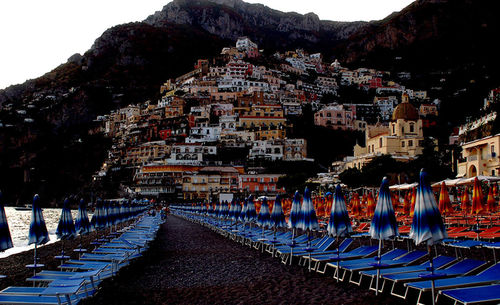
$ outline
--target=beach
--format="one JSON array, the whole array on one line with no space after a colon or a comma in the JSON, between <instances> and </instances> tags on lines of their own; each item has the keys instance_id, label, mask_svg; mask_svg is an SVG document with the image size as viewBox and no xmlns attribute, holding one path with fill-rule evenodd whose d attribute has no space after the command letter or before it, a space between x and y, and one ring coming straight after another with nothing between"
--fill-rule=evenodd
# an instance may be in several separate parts
<instances>
[{"instance_id":1,"label":"beach","mask_svg":"<svg viewBox=\"0 0 500 305\"><path fill-rule=\"evenodd\" d=\"M375 296L374 292L346 283L337 283L333 278L308 271L304 267L284 265L277 259L223 237L200 225L195 224L170 214L166 223L162 225L157 237L143 257L121 270L115 278L102 282L100 291L93 297L82 301L83 305L96 304L325 304L402 304L401 300L386 295Z\"/></svg>"},{"instance_id":2,"label":"beach","mask_svg":"<svg viewBox=\"0 0 500 305\"><path fill-rule=\"evenodd\" d=\"M5 278L0 280L0 289L3 289L9 286L28 286L29 284L25 279L33 275L33 271L26 268L25 266L34 262L34 250L23 251L0 259L0 274L8 276ZM46 266L42 269L52 270L56 270L60 262L53 257L61 254L62 246L61 241L57 241L37 248L37 255L40 263ZM80 236L74 239L64 241L65 254L77 259L78 255L71 250L80 246ZM96 232L90 234L82 237L82 246L87 249L92 250L94 247L90 245L90 242L96 238Z\"/></svg>"}]
</instances>

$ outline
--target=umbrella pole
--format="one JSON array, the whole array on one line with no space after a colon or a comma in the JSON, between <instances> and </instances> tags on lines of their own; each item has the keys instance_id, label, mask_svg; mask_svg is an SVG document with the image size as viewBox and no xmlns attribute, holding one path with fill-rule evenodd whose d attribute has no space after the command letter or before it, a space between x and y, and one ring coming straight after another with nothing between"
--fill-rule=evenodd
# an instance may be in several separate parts
<instances>
[{"instance_id":1,"label":"umbrella pole","mask_svg":"<svg viewBox=\"0 0 500 305\"><path fill-rule=\"evenodd\" d=\"M292 265L293 250L294 244L295 228L292 228L292 239L290 249L290 265Z\"/></svg>"},{"instance_id":2,"label":"umbrella pole","mask_svg":"<svg viewBox=\"0 0 500 305\"><path fill-rule=\"evenodd\" d=\"M311 252L309 252L309 260L308 271L311 272ZM307 231L308 235L308 248L312 247L311 246L310 239L310 230ZM293 259L292 256L291 259Z\"/></svg>"},{"instance_id":3,"label":"umbrella pole","mask_svg":"<svg viewBox=\"0 0 500 305\"><path fill-rule=\"evenodd\" d=\"M433 261L432 253L430 244L429 246L428 244L428 252L429 256L430 268L431 274L434 274ZM435 278L431 277L431 284L432 300L432 304L435 305L435 284L434 279Z\"/></svg>"},{"instance_id":4,"label":"umbrella pole","mask_svg":"<svg viewBox=\"0 0 500 305\"><path fill-rule=\"evenodd\" d=\"M382 243L382 239L379 239L379 243L378 252L377 256L378 264L380 264L381 251ZM380 269L381 268L377 267L377 271L376 286L376 295L378 295L378 288L380 273Z\"/></svg>"},{"instance_id":5,"label":"umbrella pole","mask_svg":"<svg viewBox=\"0 0 500 305\"><path fill-rule=\"evenodd\" d=\"M336 278L337 282L339 282L339 264L340 258L339 260L340 253L338 239L338 235L336 239L337 245L337 259Z\"/></svg>"}]
</instances>

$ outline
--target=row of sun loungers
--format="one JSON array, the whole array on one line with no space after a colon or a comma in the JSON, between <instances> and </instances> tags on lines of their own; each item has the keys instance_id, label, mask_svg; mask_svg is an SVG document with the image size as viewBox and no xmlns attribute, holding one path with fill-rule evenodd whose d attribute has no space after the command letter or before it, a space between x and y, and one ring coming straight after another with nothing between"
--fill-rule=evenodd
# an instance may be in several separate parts
<instances>
[{"instance_id":1,"label":"row of sun loungers","mask_svg":"<svg viewBox=\"0 0 500 305\"><path fill-rule=\"evenodd\" d=\"M42 270L26 280L34 285L28 287L14 286L8 287L0 291L0 304L50 305L55 304L62 305L79 303L83 299L92 296L97 292L102 281L115 275L119 269L129 264L136 258L140 257L150 242L154 239L162 221L159 216L142 216L135 224L121 230L117 236L102 245L91 253L85 253L78 259L71 259L61 264L59 270Z\"/></svg>"},{"instance_id":2,"label":"row of sun loungers","mask_svg":"<svg viewBox=\"0 0 500 305\"><path fill-rule=\"evenodd\" d=\"M475 248L496 249L500 248L500 242L489 242L451 238L445 241L447 247L455 248L456 257L441 255L433 257L433 269L429 268L430 264L428 252L416 250L411 251L397 248L382 253L380 260L375 259L378 246L358 245L354 238L349 238L339 241L327 236L320 238L309 238L306 234L295 237L294 242L291 241L292 232L275 232L236 224L178 211L178 215L209 227L225 236L243 244L265 251L278 258L284 263L296 262L303 266L309 266L310 270L332 276L340 281L344 281L373 290L389 293L408 302L416 299L416 304L431 304L431 288L430 273L434 281L438 300L443 299L459 304L473 304L485 302L500 301L500 264L496 262L496 256L493 262L467 258L462 255L463 250ZM496 228L482 232L486 234L496 234ZM466 234L458 234L456 238L470 235L470 231ZM366 233L353 236L364 237ZM457 233L465 232L457 229ZM377 270L379 275L377 284Z\"/></svg>"}]
</instances>

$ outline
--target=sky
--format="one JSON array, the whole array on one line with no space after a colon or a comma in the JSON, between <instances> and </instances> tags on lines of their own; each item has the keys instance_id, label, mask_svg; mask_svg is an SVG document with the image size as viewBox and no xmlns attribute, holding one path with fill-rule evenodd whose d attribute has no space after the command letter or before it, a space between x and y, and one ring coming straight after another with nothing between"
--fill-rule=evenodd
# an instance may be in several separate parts
<instances>
[{"instance_id":1,"label":"sky","mask_svg":"<svg viewBox=\"0 0 500 305\"><path fill-rule=\"evenodd\" d=\"M104 31L112 26L124 23L144 20L148 16L159 10L170 1L166 0L88 0L84 1L68 0L0 0L0 89L38 77L67 61L69 57L76 53L83 54ZM365 21L382 19L393 12L399 11L414 0L385 0L381 1L363 0L247 0L251 3L261 3L274 9L287 12L294 11L302 14L314 12L323 20L348 21L364 20Z\"/></svg>"}]
</instances>

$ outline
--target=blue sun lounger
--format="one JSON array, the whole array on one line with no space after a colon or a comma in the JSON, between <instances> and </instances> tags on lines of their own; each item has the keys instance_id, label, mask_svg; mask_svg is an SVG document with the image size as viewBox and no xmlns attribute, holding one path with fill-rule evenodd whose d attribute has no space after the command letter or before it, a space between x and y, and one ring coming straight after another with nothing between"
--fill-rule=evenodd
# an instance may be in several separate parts
<instances>
[{"instance_id":1,"label":"blue sun lounger","mask_svg":"<svg viewBox=\"0 0 500 305\"><path fill-rule=\"evenodd\" d=\"M439 295L444 296L453 300L455 305L460 304L464 304L464 305L484 303L500 302L500 284L496 284L494 285L480 286L476 287L453 289L447 290L443 290L439 291Z\"/></svg>"},{"instance_id":2,"label":"blue sun lounger","mask_svg":"<svg viewBox=\"0 0 500 305\"><path fill-rule=\"evenodd\" d=\"M465 276L456 278L439 279L434 281L435 285L435 290L453 289L458 288L491 284L500 281L500 264L496 264L476 275ZM431 291L431 281L422 281L424 282L407 283L407 289L414 289L418 291L419 295L417 301L418 304L425 293Z\"/></svg>"},{"instance_id":3,"label":"blue sun lounger","mask_svg":"<svg viewBox=\"0 0 500 305\"><path fill-rule=\"evenodd\" d=\"M326 235L325 237L324 237L318 242L314 245L309 246L295 247L293 250L293 255L289 252L283 252L281 255L282 263L287 263L295 257L300 257L306 253L318 251L320 252L325 251L329 248L335 243L335 239Z\"/></svg>"},{"instance_id":4,"label":"blue sun lounger","mask_svg":"<svg viewBox=\"0 0 500 305\"><path fill-rule=\"evenodd\" d=\"M0 292L0 304L51 305L68 305L76 304L83 298L90 294L86 289L83 278L79 280L57 280L52 282L49 287L18 287L12 286L6 288Z\"/></svg>"},{"instance_id":5,"label":"blue sun lounger","mask_svg":"<svg viewBox=\"0 0 500 305\"><path fill-rule=\"evenodd\" d=\"M346 238L339 244L338 248L329 250L327 249L336 241L334 240L331 245L329 243L328 247L324 247L323 246L324 250L320 249L313 249L312 251L308 252L297 253L297 255L294 251L294 255L300 256L299 265L305 266L309 260L311 258L318 255L330 255L332 256L337 254L338 253L344 253L349 247L353 242L353 238Z\"/></svg>"},{"instance_id":6,"label":"blue sun lounger","mask_svg":"<svg viewBox=\"0 0 500 305\"><path fill-rule=\"evenodd\" d=\"M424 273L419 271L420 272L414 272L398 274L393 274L385 275L381 278L388 282L392 282L391 294L401 298L406 299L409 291L407 283L412 282L424 281L425 279L420 276ZM478 270L486 265L486 262L472 259L465 259L445 268L434 272L437 274L438 273L442 275L441 278L446 278L455 277L472 274ZM397 291L400 290L401 292Z\"/></svg>"},{"instance_id":7,"label":"blue sun lounger","mask_svg":"<svg viewBox=\"0 0 500 305\"><path fill-rule=\"evenodd\" d=\"M386 268L404 266L409 265L415 263L423 258L428 255L427 251L421 251L415 250L402 255L397 257L393 259L382 259L378 262L374 261L370 263L354 264L349 264L343 265L340 267L344 270L343 279L348 271L350 273L349 282L355 284L359 286L361 283L361 275L358 273L363 270L376 270L378 266L378 268L382 269ZM374 263L379 264L375 267Z\"/></svg>"},{"instance_id":8,"label":"blue sun lounger","mask_svg":"<svg viewBox=\"0 0 500 305\"><path fill-rule=\"evenodd\" d=\"M357 248L347 252L341 253L337 255L337 253L331 254L326 254L316 255L311 258L312 263L314 264L312 269L319 273L325 274L327 272L329 265L327 264L333 260L338 259L342 261L346 261L351 260L358 259L370 256L376 253L378 249L378 246L361 246ZM321 268L321 266L323 263L325 267ZM333 267L336 268L336 265Z\"/></svg>"},{"instance_id":9,"label":"blue sun lounger","mask_svg":"<svg viewBox=\"0 0 500 305\"><path fill-rule=\"evenodd\" d=\"M429 261L426 261L418 265L399 267L395 267L378 270L381 277L385 275L406 273L413 272L426 272L429 266ZM448 256L439 256L434 258L433 259L433 264L435 269L445 267L452 263L456 261L456 258ZM362 283L363 279L368 278L370 279L369 288L371 290L377 290L374 286L377 274L377 270L365 270L360 272L361 279L360 280L360 286ZM383 281L382 286L378 288L381 293L384 288L385 281Z\"/></svg>"},{"instance_id":10,"label":"blue sun lounger","mask_svg":"<svg viewBox=\"0 0 500 305\"><path fill-rule=\"evenodd\" d=\"M344 280L346 273L342 266L349 266L363 264L368 264L376 262L375 257L369 258L362 258L347 260L343 260L342 255L340 257L341 261L339 262L334 261L326 263L325 270L328 268L335 268L334 274L334 278L338 278ZM391 260L406 254L409 252L402 249L395 248L381 255L381 260ZM344 270L342 277L340 277L340 270L337 268ZM335 260L335 256L331 256L329 260ZM378 249L378 246L374 246L375 248L375 253Z\"/></svg>"}]
</instances>

